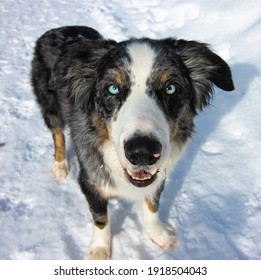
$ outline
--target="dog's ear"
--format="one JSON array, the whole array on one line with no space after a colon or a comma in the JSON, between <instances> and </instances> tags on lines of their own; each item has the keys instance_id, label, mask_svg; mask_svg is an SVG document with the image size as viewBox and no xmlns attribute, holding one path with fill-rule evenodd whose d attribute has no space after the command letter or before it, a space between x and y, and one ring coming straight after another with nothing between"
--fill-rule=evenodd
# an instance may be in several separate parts
<instances>
[{"instance_id":1,"label":"dog's ear","mask_svg":"<svg viewBox=\"0 0 261 280\"><path fill-rule=\"evenodd\" d=\"M216 54L212 52L209 48L207 44L200 43L195 41L177 40L175 43L175 48L176 52L181 58L187 69L192 82L192 85L196 93L197 105L196 107L201 110L209 103L213 89L213 84L222 89L226 91L230 91L234 90L231 71L229 67L225 61Z\"/></svg>"},{"instance_id":2,"label":"dog's ear","mask_svg":"<svg viewBox=\"0 0 261 280\"><path fill-rule=\"evenodd\" d=\"M65 48L63 53L60 57L52 70L49 82L49 88L55 91L59 90L62 94L66 94L72 104L82 107L85 111L89 112L94 109L94 95L97 79L97 68L99 67L99 63L102 57L111 49L115 46L116 42L107 40L88 40L84 39L79 41L68 44Z\"/></svg>"}]
</instances>

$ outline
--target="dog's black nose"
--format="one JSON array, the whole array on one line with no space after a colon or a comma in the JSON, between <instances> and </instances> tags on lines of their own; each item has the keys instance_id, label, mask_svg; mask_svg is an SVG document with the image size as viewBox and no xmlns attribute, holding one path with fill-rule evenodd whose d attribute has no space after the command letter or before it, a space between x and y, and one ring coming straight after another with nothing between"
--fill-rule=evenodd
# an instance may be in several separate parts
<instances>
[{"instance_id":1,"label":"dog's black nose","mask_svg":"<svg viewBox=\"0 0 261 280\"><path fill-rule=\"evenodd\" d=\"M162 145L156 140L148 136L135 136L126 142L124 146L125 154L126 158L130 161L131 164L136 165L152 165L156 163L159 159L161 155Z\"/></svg>"}]
</instances>

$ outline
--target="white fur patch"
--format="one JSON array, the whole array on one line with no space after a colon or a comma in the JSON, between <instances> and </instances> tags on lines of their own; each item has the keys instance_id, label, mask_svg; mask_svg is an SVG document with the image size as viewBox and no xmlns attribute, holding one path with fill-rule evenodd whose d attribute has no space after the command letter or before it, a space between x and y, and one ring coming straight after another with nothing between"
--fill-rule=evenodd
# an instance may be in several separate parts
<instances>
[{"instance_id":1,"label":"white fur patch","mask_svg":"<svg viewBox=\"0 0 261 280\"><path fill-rule=\"evenodd\" d=\"M93 237L90 245L88 254L87 258L91 260L103 260L110 259L111 255L111 239L110 226L109 221L106 226L102 229L101 229L94 225L93 228Z\"/></svg>"},{"instance_id":2,"label":"white fur patch","mask_svg":"<svg viewBox=\"0 0 261 280\"><path fill-rule=\"evenodd\" d=\"M131 44L128 48L128 50L131 60L131 72L132 78L131 76L132 82L133 82L135 83L135 87L140 89L140 91L144 93L146 89L146 83L149 76L151 74L153 65L155 60L155 55L156 57L154 50L146 43L142 43L138 42L138 43Z\"/></svg>"},{"instance_id":3,"label":"white fur patch","mask_svg":"<svg viewBox=\"0 0 261 280\"><path fill-rule=\"evenodd\" d=\"M67 159L65 159L61 162L55 161L52 170L52 172L56 180L60 180L65 179L67 175L68 175L70 170L70 166L69 163Z\"/></svg>"}]
</instances>

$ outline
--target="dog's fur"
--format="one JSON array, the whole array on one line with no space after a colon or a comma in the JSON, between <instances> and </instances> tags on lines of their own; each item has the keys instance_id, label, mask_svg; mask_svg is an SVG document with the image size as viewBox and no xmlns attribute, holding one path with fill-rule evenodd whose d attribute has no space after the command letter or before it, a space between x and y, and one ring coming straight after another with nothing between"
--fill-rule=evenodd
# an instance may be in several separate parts
<instances>
[{"instance_id":1,"label":"dog's fur","mask_svg":"<svg viewBox=\"0 0 261 280\"><path fill-rule=\"evenodd\" d=\"M107 207L108 199L120 197L143 202L143 215L145 228L152 240L161 247L172 247L175 242L175 233L172 227L161 222L158 216L159 201L166 177L179 158L194 130L193 120L196 114L209 103L214 85L224 90L230 91L234 89L230 70L227 64L205 44L194 41L179 40L171 38L156 40L145 38L118 42L103 39L101 35L92 28L76 26L55 29L47 32L37 41L32 66L32 84L46 124L53 134L55 146L54 176L59 179L65 177L69 171L69 164L66 157L63 129L68 123L80 166L79 183L88 202L94 223L94 232L88 255L89 259L108 259L111 254L111 238Z\"/></svg>"}]
</instances>

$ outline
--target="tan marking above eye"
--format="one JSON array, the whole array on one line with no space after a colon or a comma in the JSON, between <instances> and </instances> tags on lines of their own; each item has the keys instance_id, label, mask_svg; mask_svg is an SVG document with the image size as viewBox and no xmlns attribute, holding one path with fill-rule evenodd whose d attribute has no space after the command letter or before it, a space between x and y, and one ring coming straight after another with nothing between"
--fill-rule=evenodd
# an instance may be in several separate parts
<instances>
[{"instance_id":1,"label":"tan marking above eye","mask_svg":"<svg viewBox=\"0 0 261 280\"><path fill-rule=\"evenodd\" d=\"M125 74L118 70L114 70L116 69L110 71L110 76L118 83L116 84L123 85L125 83L126 77L125 79Z\"/></svg>"},{"instance_id":2,"label":"tan marking above eye","mask_svg":"<svg viewBox=\"0 0 261 280\"><path fill-rule=\"evenodd\" d=\"M162 71L162 72L160 76L160 84L163 84L169 79L170 75L170 71L169 70L166 70Z\"/></svg>"}]
</instances>

